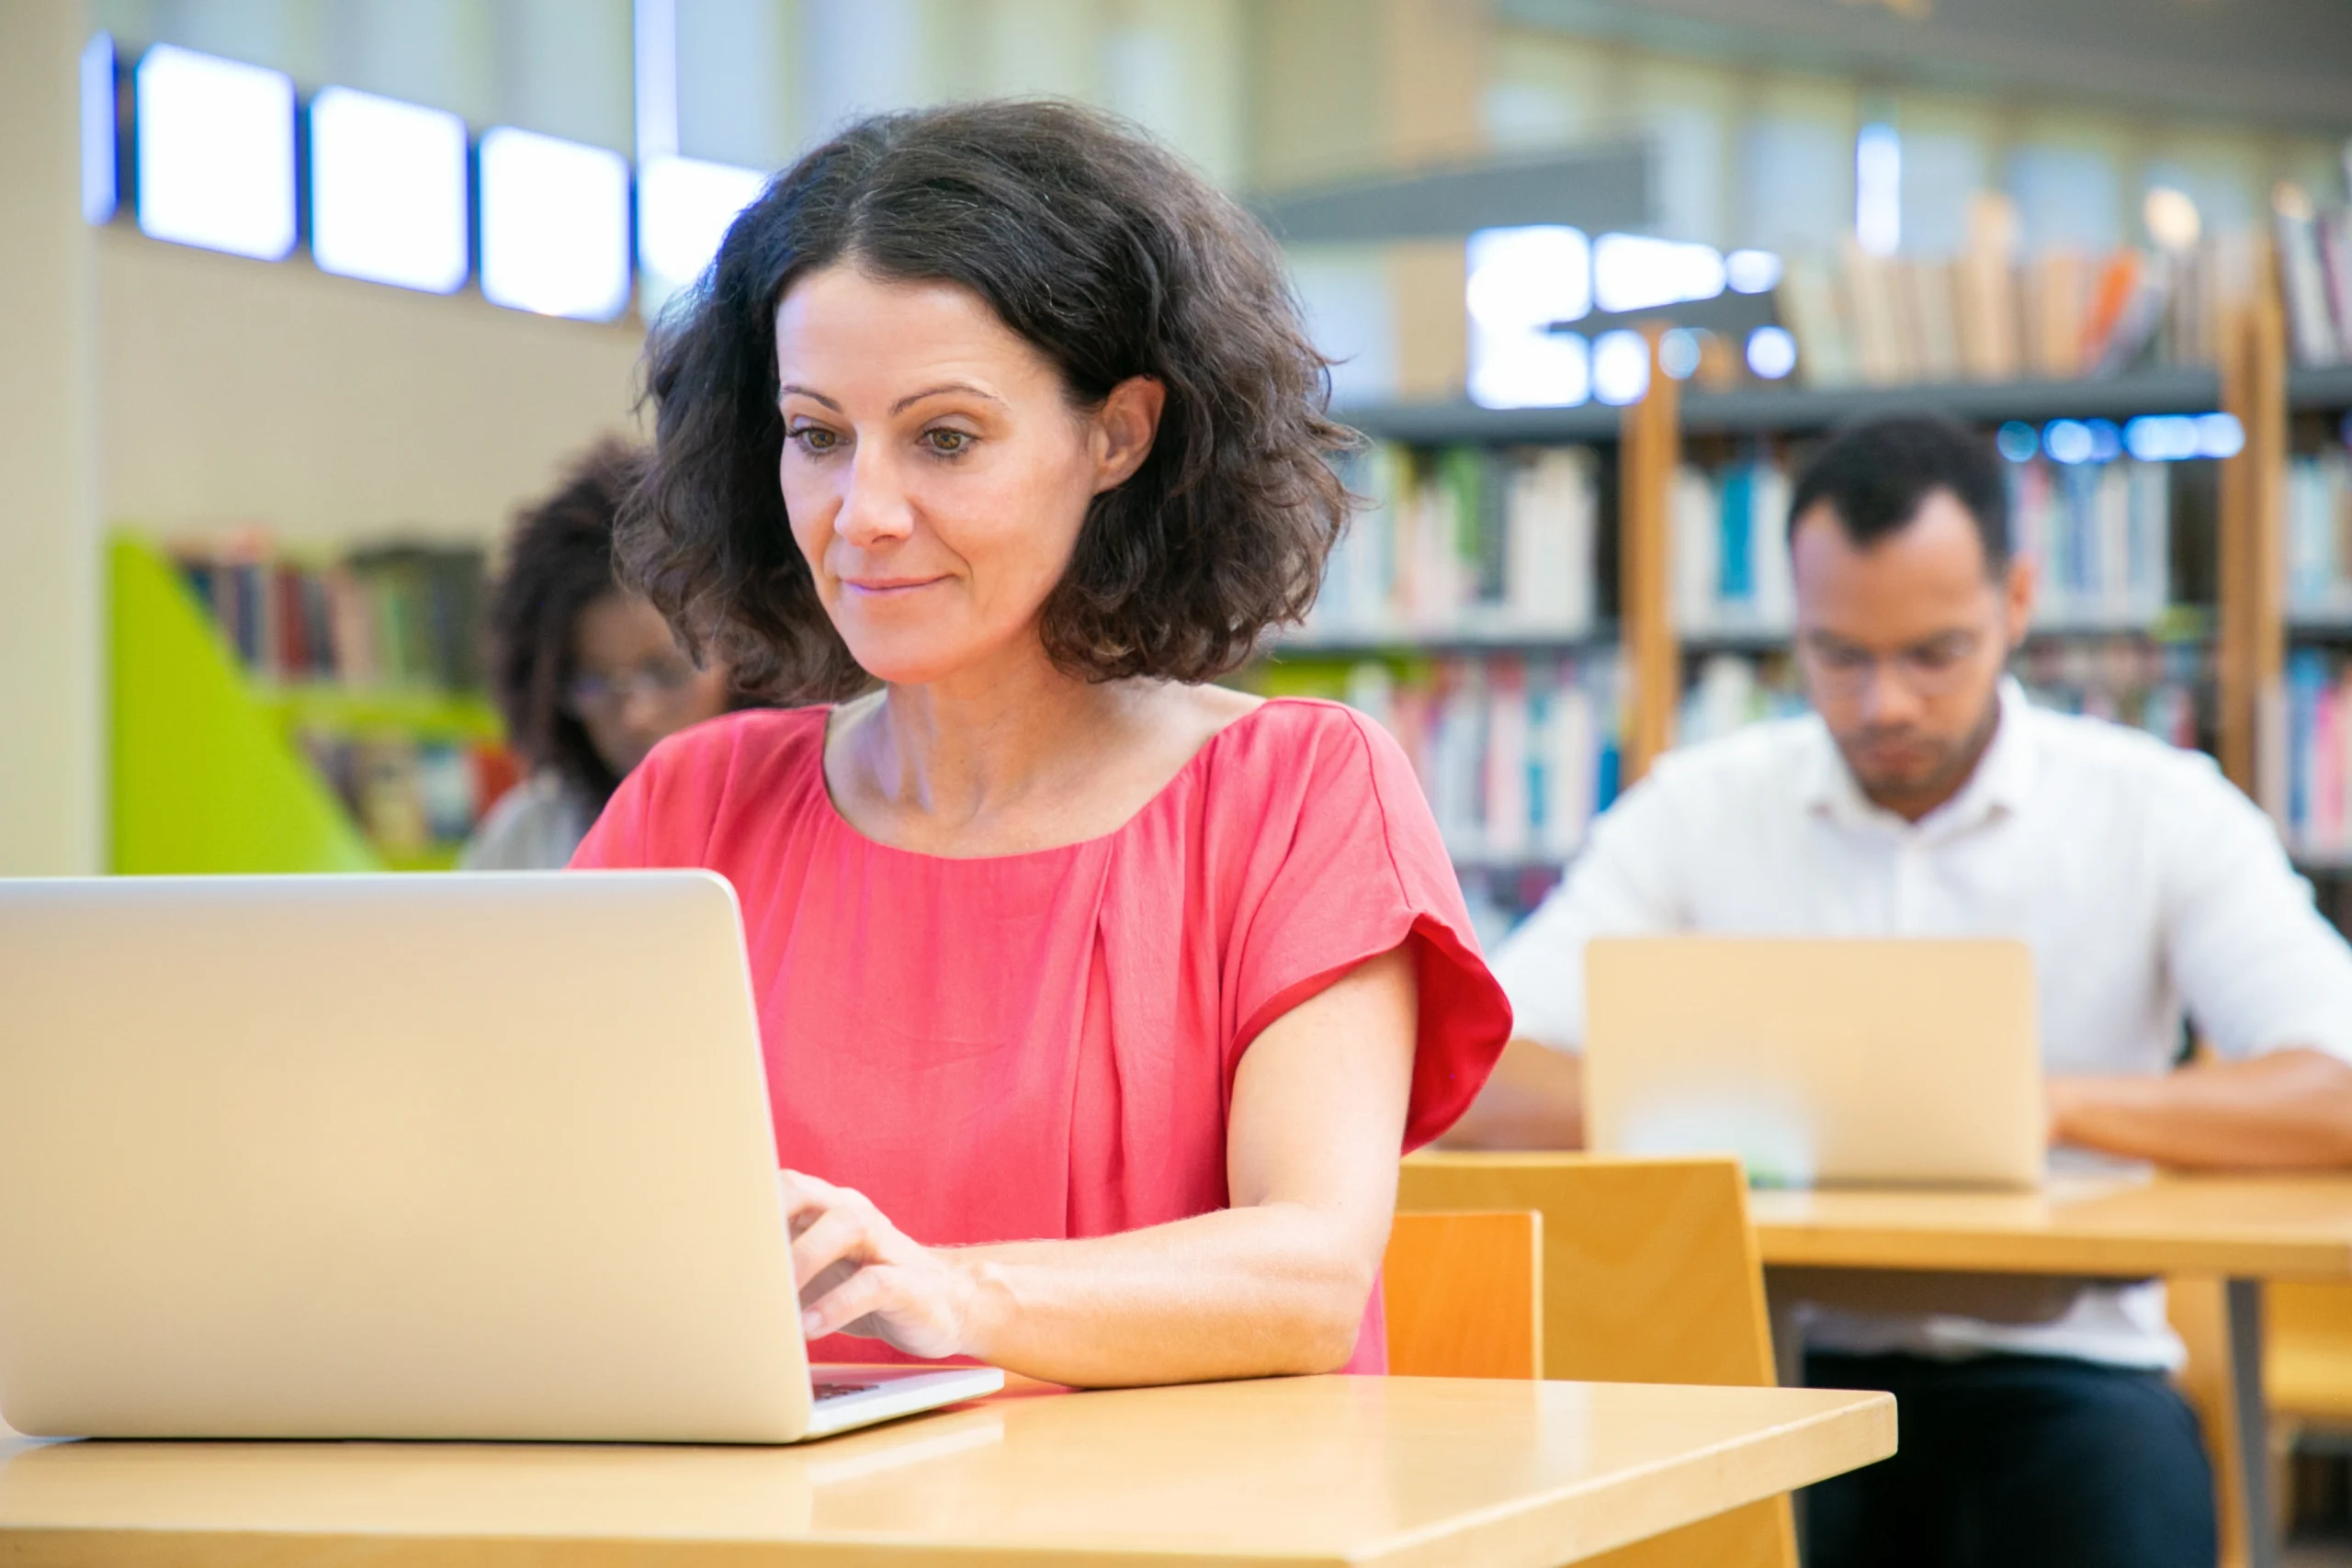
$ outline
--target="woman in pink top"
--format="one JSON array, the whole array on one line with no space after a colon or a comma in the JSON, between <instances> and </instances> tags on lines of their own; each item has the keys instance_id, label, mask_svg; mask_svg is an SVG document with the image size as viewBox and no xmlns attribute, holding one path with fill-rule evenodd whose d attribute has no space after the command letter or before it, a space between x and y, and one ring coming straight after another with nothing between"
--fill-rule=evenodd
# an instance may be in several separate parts
<instances>
[{"instance_id":1,"label":"woman in pink top","mask_svg":"<svg viewBox=\"0 0 2352 1568\"><path fill-rule=\"evenodd\" d=\"M729 878L742 904L808 1331L820 1359L974 1357L1056 1382L1113 1384L1385 1367L1376 1284L1402 1150L1430 1140L1466 1107L1508 1036L1509 1010L1479 956L1435 829L1397 747L1345 707L1250 697L1208 683L1310 605L1347 502L1326 460L1350 438L1324 414L1326 381L1263 230L1166 153L1080 108L987 104L865 121L804 158L735 221L708 275L650 348L659 440L622 536L628 568L694 649L723 656L748 687L824 706L731 715L671 737L622 785L573 862L581 866L707 865Z\"/></svg>"}]
</instances>

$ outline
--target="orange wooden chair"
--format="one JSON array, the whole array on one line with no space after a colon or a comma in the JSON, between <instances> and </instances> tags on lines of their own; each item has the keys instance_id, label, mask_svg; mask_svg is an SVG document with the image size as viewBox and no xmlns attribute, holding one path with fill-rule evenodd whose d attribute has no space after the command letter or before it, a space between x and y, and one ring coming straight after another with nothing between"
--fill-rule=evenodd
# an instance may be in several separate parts
<instances>
[{"instance_id":1,"label":"orange wooden chair","mask_svg":"<svg viewBox=\"0 0 2352 1568\"><path fill-rule=\"evenodd\" d=\"M1395 1218L1383 1273L1390 1373L1404 1376L1534 1379L1542 1367L1542 1216L1532 1211L1398 1213Z\"/></svg>"},{"instance_id":2,"label":"orange wooden chair","mask_svg":"<svg viewBox=\"0 0 2352 1568\"><path fill-rule=\"evenodd\" d=\"M1532 1210L1540 1214L1543 1261L1539 1365L1547 1379L1770 1387L1776 1380L1760 1261L1747 1213L1746 1184L1736 1159L1440 1151L1406 1159L1400 1175L1399 1222L1418 1212ZM1591 1560L1607 1568L1796 1568L1790 1501L1780 1496L1754 1503ZM1396 1318L1391 1316L1392 1368L1396 1365Z\"/></svg>"}]
</instances>

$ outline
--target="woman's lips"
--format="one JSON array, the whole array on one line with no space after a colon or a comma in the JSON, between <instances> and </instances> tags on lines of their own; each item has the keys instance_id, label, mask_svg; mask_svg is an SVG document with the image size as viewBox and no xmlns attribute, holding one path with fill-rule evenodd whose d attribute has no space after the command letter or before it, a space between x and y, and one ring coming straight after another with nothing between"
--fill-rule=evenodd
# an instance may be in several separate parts
<instances>
[{"instance_id":1,"label":"woman's lips","mask_svg":"<svg viewBox=\"0 0 2352 1568\"><path fill-rule=\"evenodd\" d=\"M906 594L946 581L944 576L921 578L859 579L842 579L844 589L865 595L882 597Z\"/></svg>"}]
</instances>

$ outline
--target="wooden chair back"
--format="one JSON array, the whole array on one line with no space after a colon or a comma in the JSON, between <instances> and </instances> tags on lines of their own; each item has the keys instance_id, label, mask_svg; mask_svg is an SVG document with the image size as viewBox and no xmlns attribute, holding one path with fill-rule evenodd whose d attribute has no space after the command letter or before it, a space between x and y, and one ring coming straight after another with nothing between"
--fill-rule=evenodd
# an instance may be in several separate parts
<instances>
[{"instance_id":1,"label":"wooden chair back","mask_svg":"<svg viewBox=\"0 0 2352 1568\"><path fill-rule=\"evenodd\" d=\"M1419 1154L1405 1161L1400 1176L1399 1212L1532 1210L1543 1215L1542 1375L1555 1380L1769 1386L1776 1381L1759 1255L1748 1219L1744 1177L1735 1159L1442 1151ZM1597 1568L1795 1568L1796 1555L1788 1498L1757 1502L1593 1560Z\"/></svg>"},{"instance_id":2,"label":"wooden chair back","mask_svg":"<svg viewBox=\"0 0 2352 1568\"><path fill-rule=\"evenodd\" d=\"M1532 1210L1490 1212L1398 1213L1395 1218L1383 1270L1390 1373L1404 1376L1534 1379L1541 1373L1543 1350L1542 1216Z\"/></svg>"}]
</instances>

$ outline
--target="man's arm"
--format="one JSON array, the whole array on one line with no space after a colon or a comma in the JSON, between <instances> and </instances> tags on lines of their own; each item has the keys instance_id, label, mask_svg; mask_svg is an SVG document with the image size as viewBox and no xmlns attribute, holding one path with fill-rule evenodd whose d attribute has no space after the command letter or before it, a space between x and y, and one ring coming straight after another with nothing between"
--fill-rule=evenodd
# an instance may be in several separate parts
<instances>
[{"instance_id":1,"label":"man's arm","mask_svg":"<svg viewBox=\"0 0 2352 1568\"><path fill-rule=\"evenodd\" d=\"M2352 1167L2352 1065L2316 1048L2292 1046L2244 1060L2198 1062L2165 1077L2058 1077L2048 1083L2052 1140L2191 1169L2273 1169Z\"/></svg>"},{"instance_id":2,"label":"man's arm","mask_svg":"<svg viewBox=\"0 0 2352 1568\"><path fill-rule=\"evenodd\" d=\"M2307 885L2291 868L2271 824L2248 799L2210 770L2198 770L2168 791L2150 824L2162 856L2167 964L2212 1055L2162 1077L2053 1077L2049 1085L2052 1140L2182 1168L2265 1169L2352 1167L2352 951L2313 908Z\"/></svg>"}]
</instances>

